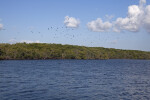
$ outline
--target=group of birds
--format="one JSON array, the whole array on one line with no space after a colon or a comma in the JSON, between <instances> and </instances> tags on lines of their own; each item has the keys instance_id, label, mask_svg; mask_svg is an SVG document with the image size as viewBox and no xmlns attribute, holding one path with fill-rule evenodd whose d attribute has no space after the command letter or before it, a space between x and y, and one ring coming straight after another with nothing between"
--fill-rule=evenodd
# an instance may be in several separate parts
<instances>
[{"instance_id":1,"label":"group of birds","mask_svg":"<svg viewBox=\"0 0 150 100\"><path fill-rule=\"evenodd\" d=\"M89 38L89 36L85 36L86 35L84 34L80 34L83 32L75 31L75 28L65 27L67 26L56 27L52 26L50 27L46 27L48 28L42 31L37 31L33 29L29 29L31 30L29 32L33 34L37 34L37 32L40 37L41 38L49 36L53 38L53 39L62 38L68 39L70 40L74 39L76 42L78 38L82 37L83 39L79 41L82 41L84 43L88 43L86 42L93 44L94 42L94 41L96 42L101 41L99 42L104 42L108 41L110 37L105 35L105 37L103 36L104 37L103 39L100 35L100 33L98 37L93 37L96 39L93 41L92 39L91 43L88 38ZM21 32L18 31L17 34L19 35ZM6 29L3 29L1 30L6 31ZM84 33L88 32L86 31L84 32L82 33ZM84 36L80 36L83 35L84 35ZM99 36L99 40L98 38Z\"/></svg>"},{"instance_id":2,"label":"group of birds","mask_svg":"<svg viewBox=\"0 0 150 100\"><path fill-rule=\"evenodd\" d=\"M74 38L74 34L69 34L73 32L70 32L74 30L73 28L63 27L54 27L50 26L52 27L46 29L49 31L52 31L50 33L54 34L54 37L52 38L57 38L58 36L63 35L65 37L69 38L69 36L71 40L72 39ZM41 33L40 31L39 33ZM69 31L69 32L68 33L68 31Z\"/></svg>"},{"instance_id":3,"label":"group of birds","mask_svg":"<svg viewBox=\"0 0 150 100\"><path fill-rule=\"evenodd\" d=\"M50 26L52 27L49 27L46 29L42 31L38 31L33 29L35 28L30 28L28 32L32 34L37 34L41 37L39 38L43 38L45 36L49 36L53 37L53 39L59 38L63 37L69 39L73 39L75 36L74 32L76 32L74 30L76 29L64 26L58 27ZM17 35L20 35L18 34L22 35L21 34L19 34L23 32L17 31L17 29L12 29L16 31ZM6 31L6 29L1 29L4 31Z\"/></svg>"}]
</instances>

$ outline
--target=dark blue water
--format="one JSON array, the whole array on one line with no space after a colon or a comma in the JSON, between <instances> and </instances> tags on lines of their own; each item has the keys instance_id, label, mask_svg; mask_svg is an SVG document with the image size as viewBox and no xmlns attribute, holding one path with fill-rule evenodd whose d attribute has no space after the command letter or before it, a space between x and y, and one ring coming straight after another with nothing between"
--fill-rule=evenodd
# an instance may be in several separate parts
<instances>
[{"instance_id":1,"label":"dark blue water","mask_svg":"<svg viewBox=\"0 0 150 100\"><path fill-rule=\"evenodd\" d=\"M0 100L150 100L150 60L11 60L5 61L0 61Z\"/></svg>"}]
</instances>

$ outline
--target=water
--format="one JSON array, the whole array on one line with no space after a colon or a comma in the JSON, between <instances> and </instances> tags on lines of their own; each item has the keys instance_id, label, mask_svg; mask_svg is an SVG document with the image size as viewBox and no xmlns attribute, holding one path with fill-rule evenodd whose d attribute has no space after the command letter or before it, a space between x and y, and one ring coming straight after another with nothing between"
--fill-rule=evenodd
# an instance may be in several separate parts
<instances>
[{"instance_id":1,"label":"water","mask_svg":"<svg viewBox=\"0 0 150 100\"><path fill-rule=\"evenodd\" d=\"M0 100L150 100L150 60L7 60L9 61L3 60L5 61L0 61Z\"/></svg>"}]
</instances>

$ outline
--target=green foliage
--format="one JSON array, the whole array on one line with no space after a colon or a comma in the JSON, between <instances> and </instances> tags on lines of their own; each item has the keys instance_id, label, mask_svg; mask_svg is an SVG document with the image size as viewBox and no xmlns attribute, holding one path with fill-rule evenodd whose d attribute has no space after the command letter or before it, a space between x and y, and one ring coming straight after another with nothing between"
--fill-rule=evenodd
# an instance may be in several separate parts
<instances>
[{"instance_id":1,"label":"green foliage","mask_svg":"<svg viewBox=\"0 0 150 100\"><path fill-rule=\"evenodd\" d=\"M0 60L5 59L150 59L150 52L139 51L131 50L125 50L113 49L98 47L89 47L79 46L67 45L55 44L37 43L33 43L29 44L25 43L17 43L15 44L0 44Z\"/></svg>"}]
</instances>

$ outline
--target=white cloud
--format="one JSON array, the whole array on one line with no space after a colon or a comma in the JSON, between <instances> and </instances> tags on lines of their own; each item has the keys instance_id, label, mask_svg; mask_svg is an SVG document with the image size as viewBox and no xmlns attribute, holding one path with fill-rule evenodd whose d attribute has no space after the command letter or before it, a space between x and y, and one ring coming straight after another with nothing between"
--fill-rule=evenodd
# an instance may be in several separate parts
<instances>
[{"instance_id":1,"label":"white cloud","mask_svg":"<svg viewBox=\"0 0 150 100\"><path fill-rule=\"evenodd\" d=\"M0 30L3 29L3 24L0 24Z\"/></svg>"},{"instance_id":2,"label":"white cloud","mask_svg":"<svg viewBox=\"0 0 150 100\"><path fill-rule=\"evenodd\" d=\"M139 5L132 5L128 7L128 11L127 16L123 18L121 17L117 18L114 22L108 22L110 21L103 22L102 19L98 18L97 19L97 20L89 22L87 25L89 29L95 32L100 32L109 31L107 30L111 29L115 32L120 32L125 31L136 32L140 31L141 28L147 29L145 30L150 33L150 5L146 5L146 0L140 0L139 3ZM109 20L113 18L113 16L110 16L106 15L107 20Z\"/></svg>"},{"instance_id":3,"label":"white cloud","mask_svg":"<svg viewBox=\"0 0 150 100\"><path fill-rule=\"evenodd\" d=\"M135 32L139 31L142 27L146 29L148 33L149 32L150 34L150 5L149 5L145 7L146 1L147 0L140 0L139 3L139 5L132 5L128 7L128 13L127 17L123 18L120 18L122 17L116 19L116 20L113 24L113 31L118 32L124 31L124 30L128 31Z\"/></svg>"},{"instance_id":4,"label":"white cloud","mask_svg":"<svg viewBox=\"0 0 150 100\"><path fill-rule=\"evenodd\" d=\"M77 19L73 17L66 16L64 22L64 24L68 27L75 28L79 27L80 22L79 19Z\"/></svg>"},{"instance_id":5,"label":"white cloud","mask_svg":"<svg viewBox=\"0 0 150 100\"><path fill-rule=\"evenodd\" d=\"M115 32L119 32L123 30L132 31L130 32L135 32L139 31L141 23L141 16L143 15L143 11L136 5L131 5L133 6L129 6L128 9L128 16L124 18L117 18L117 19L114 23L114 27L115 25L114 30Z\"/></svg>"},{"instance_id":6,"label":"white cloud","mask_svg":"<svg viewBox=\"0 0 150 100\"><path fill-rule=\"evenodd\" d=\"M114 22L108 22L110 21L103 22L99 17L97 20L89 22L87 25L89 29L91 29L93 31L98 32L102 32L107 31L111 28L112 28L114 32L128 31L133 32L138 32L142 27L146 29L148 33L149 32L150 34L150 5L149 5L145 7L146 1L147 0L140 0L139 3L139 5L132 5L128 7L128 12L126 17L124 18L120 17L115 20ZM109 20L114 17L112 16L110 16L106 15L107 20Z\"/></svg>"},{"instance_id":7,"label":"white cloud","mask_svg":"<svg viewBox=\"0 0 150 100\"><path fill-rule=\"evenodd\" d=\"M107 21L108 22L104 22L100 19L102 18L96 18L98 19L90 22L88 22L87 27L91 30L95 32L101 32L108 31L112 26L112 24L111 23Z\"/></svg>"}]
</instances>

